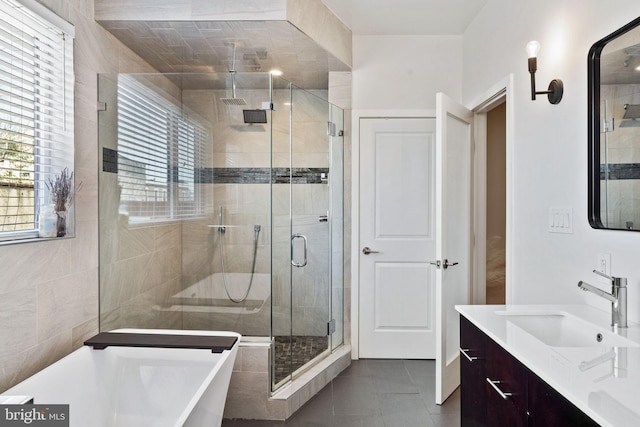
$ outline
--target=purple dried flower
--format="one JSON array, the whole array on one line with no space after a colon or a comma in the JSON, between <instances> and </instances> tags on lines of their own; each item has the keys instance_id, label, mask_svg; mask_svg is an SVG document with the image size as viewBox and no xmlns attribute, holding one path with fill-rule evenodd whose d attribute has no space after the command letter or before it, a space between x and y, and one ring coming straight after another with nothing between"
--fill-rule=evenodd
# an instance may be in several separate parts
<instances>
[{"instance_id":1,"label":"purple dried flower","mask_svg":"<svg viewBox=\"0 0 640 427\"><path fill-rule=\"evenodd\" d=\"M73 172L70 172L66 166L60 174L55 176L55 180L50 179L45 183L51 194L52 200L54 204L54 210L59 212L62 211L66 211L72 200L73 192Z\"/></svg>"}]
</instances>

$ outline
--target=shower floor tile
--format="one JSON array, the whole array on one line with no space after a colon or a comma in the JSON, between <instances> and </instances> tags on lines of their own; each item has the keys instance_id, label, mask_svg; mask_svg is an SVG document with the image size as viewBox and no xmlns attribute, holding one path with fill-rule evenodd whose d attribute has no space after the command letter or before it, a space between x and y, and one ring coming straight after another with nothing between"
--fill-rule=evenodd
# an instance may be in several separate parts
<instances>
[{"instance_id":1,"label":"shower floor tile","mask_svg":"<svg viewBox=\"0 0 640 427\"><path fill-rule=\"evenodd\" d=\"M326 350L328 347L328 336L291 336L274 337L274 348L275 354L274 359L274 368L275 384L284 379L291 373L303 366Z\"/></svg>"}]
</instances>

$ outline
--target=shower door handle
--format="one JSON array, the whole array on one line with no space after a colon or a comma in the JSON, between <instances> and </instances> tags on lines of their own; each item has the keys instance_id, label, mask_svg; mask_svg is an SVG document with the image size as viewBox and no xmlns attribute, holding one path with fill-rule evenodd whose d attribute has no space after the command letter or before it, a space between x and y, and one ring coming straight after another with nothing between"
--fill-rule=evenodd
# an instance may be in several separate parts
<instances>
[{"instance_id":1,"label":"shower door handle","mask_svg":"<svg viewBox=\"0 0 640 427\"><path fill-rule=\"evenodd\" d=\"M308 244L306 236L301 234L297 233L291 236L291 262L292 266L300 268L306 266L308 261L307 254L307 248ZM302 238L304 243L303 248L303 259L302 263L295 262L294 257L294 240L298 238Z\"/></svg>"}]
</instances>

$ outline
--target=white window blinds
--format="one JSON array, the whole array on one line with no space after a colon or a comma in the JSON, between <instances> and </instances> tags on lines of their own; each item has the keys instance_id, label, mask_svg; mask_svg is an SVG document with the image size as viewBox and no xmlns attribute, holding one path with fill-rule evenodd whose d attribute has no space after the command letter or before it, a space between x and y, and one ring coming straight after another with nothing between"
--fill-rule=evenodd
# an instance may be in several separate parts
<instances>
[{"instance_id":1,"label":"white window blinds","mask_svg":"<svg viewBox=\"0 0 640 427\"><path fill-rule=\"evenodd\" d=\"M118 79L118 182L121 188L120 201L120 212L129 216L130 221L138 222L161 221L194 217L202 214L202 199L200 193L199 178L205 155L204 149L208 131L197 122L188 118L180 108L129 75L120 75Z\"/></svg>"},{"instance_id":2,"label":"white window blinds","mask_svg":"<svg viewBox=\"0 0 640 427\"><path fill-rule=\"evenodd\" d=\"M44 12L63 26L64 30L26 8L22 3L33 4L28 1L0 0L0 239L7 240L37 236L37 216L40 206L52 203L45 184L65 168L73 169L73 84L73 27L48 11ZM41 5L36 4L34 9L41 9Z\"/></svg>"}]
</instances>

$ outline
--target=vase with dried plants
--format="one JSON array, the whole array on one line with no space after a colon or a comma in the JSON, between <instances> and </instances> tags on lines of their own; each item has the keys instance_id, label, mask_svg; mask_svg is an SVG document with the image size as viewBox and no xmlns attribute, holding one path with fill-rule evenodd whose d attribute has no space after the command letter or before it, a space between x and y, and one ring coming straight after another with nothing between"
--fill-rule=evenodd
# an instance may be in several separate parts
<instances>
[{"instance_id":1,"label":"vase with dried plants","mask_svg":"<svg viewBox=\"0 0 640 427\"><path fill-rule=\"evenodd\" d=\"M51 195L54 206L54 210L57 217L56 223L57 237L64 237L67 232L67 212L72 203L73 197L73 171L70 171L66 166L53 180L51 178L45 183Z\"/></svg>"}]
</instances>

